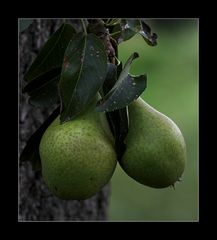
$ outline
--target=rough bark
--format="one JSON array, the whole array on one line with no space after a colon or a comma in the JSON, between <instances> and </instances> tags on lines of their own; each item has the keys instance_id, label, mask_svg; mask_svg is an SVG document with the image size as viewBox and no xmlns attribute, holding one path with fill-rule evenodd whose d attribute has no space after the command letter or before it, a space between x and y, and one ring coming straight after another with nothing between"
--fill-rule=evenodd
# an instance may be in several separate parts
<instances>
[{"instance_id":1,"label":"rough bark","mask_svg":"<svg viewBox=\"0 0 217 240\"><path fill-rule=\"evenodd\" d=\"M26 162L19 165L19 220L22 221L102 221L107 219L107 212L110 189L109 184L103 188L100 192L88 200L82 201L67 201L61 200L51 194L44 183L40 172L35 172L33 171L30 163ZM30 106L27 102L27 95L22 94L21 90L24 86L23 75L35 58L41 48L48 38L61 24L63 20L54 19L49 20L49 19L44 20L38 19L26 30L20 34L19 39L19 90L20 88L19 97L19 154L23 149L28 139L32 134L43 122L49 115L52 110L37 108ZM72 22L76 25L76 19Z\"/></svg>"}]
</instances>

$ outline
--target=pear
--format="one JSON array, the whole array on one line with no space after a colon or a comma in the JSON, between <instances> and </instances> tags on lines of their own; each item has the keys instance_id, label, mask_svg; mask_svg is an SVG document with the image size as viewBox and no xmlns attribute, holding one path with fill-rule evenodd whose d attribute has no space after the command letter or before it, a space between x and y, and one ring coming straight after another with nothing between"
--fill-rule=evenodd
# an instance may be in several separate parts
<instances>
[{"instance_id":1,"label":"pear","mask_svg":"<svg viewBox=\"0 0 217 240\"><path fill-rule=\"evenodd\" d=\"M179 180L184 170L186 161L186 148L184 139L180 130L174 122L169 118L156 110L139 97L138 99L129 105L129 131L126 140L126 150L120 163L126 173L135 180L144 185L155 188L164 188L174 184L175 182Z\"/></svg>"},{"instance_id":2,"label":"pear","mask_svg":"<svg viewBox=\"0 0 217 240\"><path fill-rule=\"evenodd\" d=\"M89 198L97 193L104 185L108 183L115 169L117 163L116 154L114 147L114 140L106 118L105 113L99 113L94 111L96 102L94 102L87 111L73 120L60 124L59 115L46 130L42 137L39 148L42 166L42 175L45 182L52 193L61 199L70 200L81 200Z\"/></svg>"}]
</instances>

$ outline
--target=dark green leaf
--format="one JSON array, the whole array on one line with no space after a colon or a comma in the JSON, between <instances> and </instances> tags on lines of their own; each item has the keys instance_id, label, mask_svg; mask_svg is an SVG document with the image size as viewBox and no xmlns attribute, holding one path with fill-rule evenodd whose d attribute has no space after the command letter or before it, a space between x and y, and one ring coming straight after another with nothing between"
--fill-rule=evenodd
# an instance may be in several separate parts
<instances>
[{"instance_id":1,"label":"dark green leaf","mask_svg":"<svg viewBox=\"0 0 217 240\"><path fill-rule=\"evenodd\" d=\"M122 161L121 160L126 148L125 139L127 135L129 126L129 122L128 115L127 111L128 111L127 107L121 109L112 111L110 112L106 112L107 119L110 126L111 131L115 139L115 147L118 161ZM117 80L117 78L120 74L122 70L122 62L121 62L117 59L118 66L110 63L108 65L107 73L103 87L104 94L103 96L107 94L112 88L115 84Z\"/></svg>"},{"instance_id":2,"label":"dark green leaf","mask_svg":"<svg viewBox=\"0 0 217 240\"><path fill-rule=\"evenodd\" d=\"M30 93L38 89L39 88L40 88L45 84L55 77L59 75L60 75L61 71L61 67L56 68L52 69L51 70L42 75L41 75L38 77L34 79L30 82L26 84L26 85L23 89L23 93Z\"/></svg>"},{"instance_id":3,"label":"dark green leaf","mask_svg":"<svg viewBox=\"0 0 217 240\"><path fill-rule=\"evenodd\" d=\"M120 43L123 41L129 40L131 38L136 34L139 33L147 43L148 44L151 46L153 46L157 45L157 34L151 32L151 28L146 24L144 20L134 19L122 19L120 23L115 25L112 29L111 34L112 37L119 43Z\"/></svg>"},{"instance_id":4,"label":"dark green leaf","mask_svg":"<svg viewBox=\"0 0 217 240\"><path fill-rule=\"evenodd\" d=\"M69 24L64 23L49 39L44 46L38 55L35 60L26 74L25 73L24 79L29 82L38 77L44 74L54 68L61 67L65 50L70 40L74 34L75 32L74 28Z\"/></svg>"},{"instance_id":5,"label":"dark green leaf","mask_svg":"<svg viewBox=\"0 0 217 240\"><path fill-rule=\"evenodd\" d=\"M33 21L32 19L20 19L19 22L19 32L21 32L28 28L29 26Z\"/></svg>"},{"instance_id":6,"label":"dark green leaf","mask_svg":"<svg viewBox=\"0 0 217 240\"><path fill-rule=\"evenodd\" d=\"M59 114L60 110L59 106L58 108L54 110L54 111L36 131L30 138L27 143L21 154L20 158L20 162L29 161L32 163L35 170L40 170L40 165L41 167L40 161L41 163L39 152L39 146L41 138L48 127Z\"/></svg>"},{"instance_id":7,"label":"dark green leaf","mask_svg":"<svg viewBox=\"0 0 217 240\"><path fill-rule=\"evenodd\" d=\"M126 148L124 141L128 132L129 122L128 124L128 119L127 108L123 108L121 109L109 112L106 112L106 114L110 128L115 139L115 146L118 159L120 161L123 154ZM121 72L122 64L120 61L117 67L116 65L110 63L108 64L108 68L106 77L105 81L103 85L103 90L104 94L103 96L107 94L112 88L115 84L117 80L117 76L119 70Z\"/></svg>"},{"instance_id":8,"label":"dark green leaf","mask_svg":"<svg viewBox=\"0 0 217 240\"><path fill-rule=\"evenodd\" d=\"M139 54L136 52L134 52L129 58L125 64L123 69L120 74L119 77L118 83L120 84L122 80L121 79L125 78L128 74L133 60L139 57Z\"/></svg>"},{"instance_id":9,"label":"dark green leaf","mask_svg":"<svg viewBox=\"0 0 217 240\"><path fill-rule=\"evenodd\" d=\"M107 72L103 86L103 91L102 95L105 96L112 88L116 83L117 82L117 78L120 74L120 73L122 70L122 64L118 59L118 65L112 64L113 63L108 63L107 68Z\"/></svg>"},{"instance_id":10,"label":"dark green leaf","mask_svg":"<svg viewBox=\"0 0 217 240\"><path fill-rule=\"evenodd\" d=\"M118 161L120 161L124 153L126 148L125 139L127 135L129 127L128 110L128 108L126 107L124 108L110 112L107 112L106 114L110 127L111 130L115 139L115 147L118 159Z\"/></svg>"},{"instance_id":11,"label":"dark green leaf","mask_svg":"<svg viewBox=\"0 0 217 240\"><path fill-rule=\"evenodd\" d=\"M124 41L126 41L133 37L136 33L137 32L135 32L128 28L129 29L125 29L122 33L123 42Z\"/></svg>"},{"instance_id":12,"label":"dark green leaf","mask_svg":"<svg viewBox=\"0 0 217 240\"><path fill-rule=\"evenodd\" d=\"M128 105L134 100L138 98L145 89L146 87L147 78L146 75L134 76L132 76L128 74L128 76L123 79L120 85L116 85L114 90L107 94L105 98L105 101L101 102L96 108L97 111L113 111L117 109L120 109Z\"/></svg>"},{"instance_id":13,"label":"dark green leaf","mask_svg":"<svg viewBox=\"0 0 217 240\"><path fill-rule=\"evenodd\" d=\"M106 95L112 88L115 84L117 80L117 66L111 63L108 63L107 70L107 72L105 80L103 86L103 94Z\"/></svg>"},{"instance_id":14,"label":"dark green leaf","mask_svg":"<svg viewBox=\"0 0 217 240\"><path fill-rule=\"evenodd\" d=\"M141 30L141 28L140 21L137 19L122 19L121 23L121 27L122 31L121 38L119 42L121 41L125 41L130 39L131 38Z\"/></svg>"},{"instance_id":15,"label":"dark green leaf","mask_svg":"<svg viewBox=\"0 0 217 240\"><path fill-rule=\"evenodd\" d=\"M107 58L105 48L102 41L95 35L93 34L84 35L82 32L73 36L65 52L59 88L60 89L61 103L61 122L63 122L74 118L82 112L83 112L93 99L96 95L103 83L104 82L107 70Z\"/></svg>"},{"instance_id":16,"label":"dark green leaf","mask_svg":"<svg viewBox=\"0 0 217 240\"><path fill-rule=\"evenodd\" d=\"M142 30L139 32L140 34L144 39L150 46L156 46L157 44L157 35L156 33L152 33L151 30L151 29L144 21L143 19L141 22Z\"/></svg>"},{"instance_id":17,"label":"dark green leaf","mask_svg":"<svg viewBox=\"0 0 217 240\"><path fill-rule=\"evenodd\" d=\"M61 69L60 67L51 70L45 74L42 75L37 78L34 79L30 82L24 87L23 92L27 92L30 97L29 99L29 103L35 106L39 107L44 106L44 107L48 107L55 103L59 100L58 88L58 84L60 77Z\"/></svg>"},{"instance_id":18,"label":"dark green leaf","mask_svg":"<svg viewBox=\"0 0 217 240\"><path fill-rule=\"evenodd\" d=\"M40 88L37 89L29 94L29 103L34 106L39 107L48 107L58 102L59 100L58 85L60 77L60 75L58 75L45 84Z\"/></svg>"},{"instance_id":19,"label":"dark green leaf","mask_svg":"<svg viewBox=\"0 0 217 240\"><path fill-rule=\"evenodd\" d=\"M124 108L110 112L107 112L106 114L110 127L110 128L115 139L115 147L119 162L120 161L124 152L126 148L124 141L128 132L128 119L127 108ZM117 80L117 71L121 71L122 65L120 61L117 67L116 65L109 63L108 66L107 73L104 84L103 85L103 91L104 95L108 93L112 88L115 84Z\"/></svg>"},{"instance_id":20,"label":"dark green leaf","mask_svg":"<svg viewBox=\"0 0 217 240\"><path fill-rule=\"evenodd\" d=\"M140 20L138 19L126 19L126 23L129 29L134 30L132 31L137 32L141 30Z\"/></svg>"},{"instance_id":21,"label":"dark green leaf","mask_svg":"<svg viewBox=\"0 0 217 240\"><path fill-rule=\"evenodd\" d=\"M128 105L134 100L139 97L139 95L143 92L146 87L146 75L135 76L131 76L128 72L129 72L130 66L133 60L138 57L138 56L137 52L131 55L131 56L128 60L119 76L118 80L114 86L112 88L106 95L103 100L104 101L99 102L97 107L96 108L97 111L112 111L123 108Z\"/></svg>"}]
</instances>

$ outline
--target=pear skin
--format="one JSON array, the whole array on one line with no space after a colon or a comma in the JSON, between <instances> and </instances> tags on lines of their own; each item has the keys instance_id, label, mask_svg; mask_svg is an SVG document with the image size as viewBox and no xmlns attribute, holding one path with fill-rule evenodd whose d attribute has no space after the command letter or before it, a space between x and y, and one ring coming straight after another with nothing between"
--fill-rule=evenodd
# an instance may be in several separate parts
<instances>
[{"instance_id":1,"label":"pear skin","mask_svg":"<svg viewBox=\"0 0 217 240\"><path fill-rule=\"evenodd\" d=\"M86 112L73 120L60 124L59 115L52 123L45 132L41 140L39 148L42 166L42 175L45 182L52 193L61 199L70 200L81 200L89 198L97 193L104 185L108 183L113 174L117 163L116 154L114 147L114 140L109 128L105 114L96 112L94 110L96 102L94 102Z\"/></svg>"},{"instance_id":2,"label":"pear skin","mask_svg":"<svg viewBox=\"0 0 217 240\"><path fill-rule=\"evenodd\" d=\"M185 168L186 160L186 147L184 139L180 130L172 120L149 105L145 101L139 98L129 105L129 131L126 140L126 150L120 163L123 169L131 178L144 185L155 188L164 188L174 184L174 183L180 179Z\"/></svg>"}]
</instances>

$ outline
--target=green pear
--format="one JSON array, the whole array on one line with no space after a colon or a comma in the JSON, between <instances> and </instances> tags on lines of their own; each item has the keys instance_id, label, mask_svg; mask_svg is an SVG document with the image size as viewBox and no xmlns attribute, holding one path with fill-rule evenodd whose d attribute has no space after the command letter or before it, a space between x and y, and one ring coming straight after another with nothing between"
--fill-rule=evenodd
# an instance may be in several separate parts
<instances>
[{"instance_id":1,"label":"green pear","mask_svg":"<svg viewBox=\"0 0 217 240\"><path fill-rule=\"evenodd\" d=\"M59 115L52 123L45 132L41 140L39 149L42 166L42 175L44 180L51 192L61 199L70 200L81 200L89 198L97 193L104 185L108 183L115 169L117 163L116 154L114 147L114 140L109 128L105 114L96 112L94 110L96 102L94 102L86 112L73 120L60 124Z\"/></svg>"},{"instance_id":2,"label":"green pear","mask_svg":"<svg viewBox=\"0 0 217 240\"><path fill-rule=\"evenodd\" d=\"M175 123L169 118L156 110L140 98L129 105L129 131L126 140L126 150L120 163L126 173L135 180L144 185L155 188L163 188L172 185L179 180L184 170L186 161L186 148L184 139L181 132Z\"/></svg>"}]
</instances>

